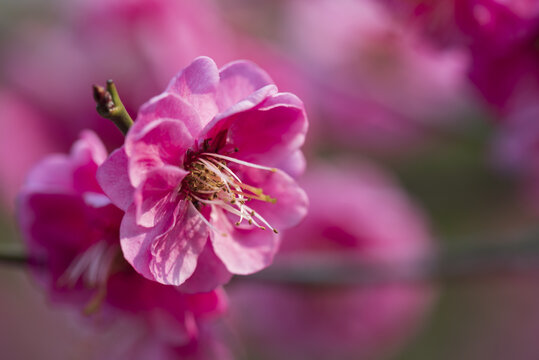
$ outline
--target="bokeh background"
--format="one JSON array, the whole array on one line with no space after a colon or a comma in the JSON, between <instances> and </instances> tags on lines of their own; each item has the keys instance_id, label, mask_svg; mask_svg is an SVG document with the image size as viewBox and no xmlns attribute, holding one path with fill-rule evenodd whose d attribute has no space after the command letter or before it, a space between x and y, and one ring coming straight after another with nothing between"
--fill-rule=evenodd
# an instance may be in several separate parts
<instances>
[{"instance_id":1,"label":"bokeh background","mask_svg":"<svg viewBox=\"0 0 539 360\"><path fill-rule=\"evenodd\" d=\"M16 195L29 169L48 153L66 152L82 128L96 130L111 151L121 144L121 135L113 125L96 114L90 86L114 78L127 109L134 117L140 104L163 90L170 78L199 55L210 56L221 66L234 59L249 59L266 70L281 90L296 93L305 103L311 126L305 150L308 168L302 181L311 196L311 215L302 225L286 234L274 267L284 283L238 278L228 284L230 315L219 325L236 359L508 359L531 360L539 358L539 273L530 265L539 237L539 204L539 1L530 0L149 0L0 0L0 244L7 249L22 247L16 224ZM22 266L0 263L0 348L5 359L94 359L124 339L129 324L109 324L95 328L77 320L79 310L52 303ZM287 285L285 267L291 263L310 265L311 254L385 266L401 262L417 265L424 259L437 259L450 269L441 278L432 274L423 281L349 287ZM473 261L495 256L500 269L489 271L489 262ZM473 264L458 272L463 257Z\"/></svg>"}]
</instances>

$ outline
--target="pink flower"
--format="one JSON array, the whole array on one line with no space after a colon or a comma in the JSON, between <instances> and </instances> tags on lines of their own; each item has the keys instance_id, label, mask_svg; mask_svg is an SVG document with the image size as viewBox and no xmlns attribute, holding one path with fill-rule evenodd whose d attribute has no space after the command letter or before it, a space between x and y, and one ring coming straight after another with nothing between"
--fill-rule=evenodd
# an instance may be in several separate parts
<instances>
[{"instance_id":1,"label":"pink flower","mask_svg":"<svg viewBox=\"0 0 539 360\"><path fill-rule=\"evenodd\" d=\"M407 9L409 19L420 24L423 32L429 33L441 43L448 47L469 49L472 59L469 70L469 77L489 105L505 116L521 107L535 102L539 91L539 71L537 65L539 58L536 47L539 36L539 2L524 0L446 0L442 1L424 0L412 4L385 0L392 4L391 9L398 12Z\"/></svg>"},{"instance_id":2,"label":"pink flower","mask_svg":"<svg viewBox=\"0 0 539 360\"><path fill-rule=\"evenodd\" d=\"M36 166L30 174L19 198L19 219L30 257L44 262L42 266L34 266L32 270L36 277L47 290L53 300L78 306L85 306L85 311L105 318L132 317L141 322L166 347L183 347L196 340L198 324L205 323L208 319L221 314L225 308L224 294L219 290L192 295L180 293L177 288L156 283L145 279L132 270L122 257L119 244L119 228L123 212L112 204L102 191L96 180L97 167L108 157L102 142L91 132L84 132L79 140L73 146L69 156L59 154L50 156Z\"/></svg>"},{"instance_id":3,"label":"pink flower","mask_svg":"<svg viewBox=\"0 0 539 360\"><path fill-rule=\"evenodd\" d=\"M165 284L182 285L192 291L208 290L228 280L232 274L251 274L269 265L279 245L278 231L294 225L306 214L307 198L292 178L279 168L294 173L300 172L304 165L301 148L307 128L307 121L301 100L289 93L278 93L267 74L251 63L243 61L231 62L219 70L211 59L201 56L174 78L164 93L152 99L142 107L135 123L127 135L125 146L114 152L98 171L99 183L114 203L126 211L120 233L122 250L127 261L146 278Z\"/></svg>"},{"instance_id":4,"label":"pink flower","mask_svg":"<svg viewBox=\"0 0 539 360\"><path fill-rule=\"evenodd\" d=\"M396 281L363 286L304 286L274 283L236 282L229 287L231 314L241 333L250 344L249 348L260 350L251 357L263 359L373 359L392 351L409 338L420 325L430 303L432 292L427 285ZM328 275L318 267L330 264L371 267L375 269L394 271L393 275L402 275L422 262L433 247L424 216L387 175L375 168L367 165L357 166L342 163L339 167L321 166L308 174L303 184L310 198L310 212L299 226L284 232L282 248L269 272L279 273L285 280L291 269L305 269L316 279ZM349 279L351 274L341 272L341 276L329 277L329 282Z\"/></svg>"}]
</instances>

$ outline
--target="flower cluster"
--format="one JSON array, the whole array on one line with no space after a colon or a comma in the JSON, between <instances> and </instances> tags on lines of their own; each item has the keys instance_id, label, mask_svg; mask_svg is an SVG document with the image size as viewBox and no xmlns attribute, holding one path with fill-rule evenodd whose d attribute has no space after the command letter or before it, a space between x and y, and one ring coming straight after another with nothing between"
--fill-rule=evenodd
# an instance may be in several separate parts
<instances>
[{"instance_id":1,"label":"flower cluster","mask_svg":"<svg viewBox=\"0 0 539 360\"><path fill-rule=\"evenodd\" d=\"M292 94L279 93L267 74L252 63L241 61L228 64L220 70L210 58L197 59L174 78L165 92L147 102L126 137L125 145L108 155L104 145L93 132L85 131L73 146L69 155L52 155L33 168L19 198L19 218L31 257L40 261L34 272L54 300L82 306L87 314L98 314L102 317L137 316L149 328L166 326L166 330L156 329L158 337L148 343L178 354L189 352L197 358L216 358L209 352L211 340L200 337L209 320L221 315L227 306L222 287L233 275L253 273L269 265L279 246L279 231L298 223L307 211L307 196L285 170L301 171L305 165L300 150L308 126L302 102Z\"/></svg>"}]
</instances>

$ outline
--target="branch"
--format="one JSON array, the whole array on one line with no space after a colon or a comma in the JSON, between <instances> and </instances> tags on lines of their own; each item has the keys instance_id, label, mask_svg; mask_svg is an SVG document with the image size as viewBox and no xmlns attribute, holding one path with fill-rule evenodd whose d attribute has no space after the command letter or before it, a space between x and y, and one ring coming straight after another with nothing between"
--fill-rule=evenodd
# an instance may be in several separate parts
<instances>
[{"instance_id":1,"label":"branch","mask_svg":"<svg viewBox=\"0 0 539 360\"><path fill-rule=\"evenodd\" d=\"M44 266L44 260L28 256L21 247L16 244L10 243L4 243L0 242L0 264L12 265L19 266Z\"/></svg>"},{"instance_id":2,"label":"branch","mask_svg":"<svg viewBox=\"0 0 539 360\"><path fill-rule=\"evenodd\" d=\"M539 270L539 240L534 240L515 243L475 246L464 249L447 251L411 262L405 263L396 263L376 264L358 260L350 256L328 256L324 254L312 256L294 255L283 257L272 266L258 273L241 279L247 281L254 280L294 285L311 286L377 286L400 283L446 282L481 279L494 276L504 276L514 274L533 274Z\"/></svg>"}]
</instances>

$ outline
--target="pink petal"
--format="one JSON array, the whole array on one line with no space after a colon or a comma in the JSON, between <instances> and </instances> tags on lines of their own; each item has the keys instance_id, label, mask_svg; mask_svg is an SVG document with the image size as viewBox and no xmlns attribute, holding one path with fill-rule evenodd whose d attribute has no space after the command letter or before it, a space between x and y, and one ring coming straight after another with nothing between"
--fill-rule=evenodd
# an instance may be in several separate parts
<instances>
[{"instance_id":1,"label":"pink petal","mask_svg":"<svg viewBox=\"0 0 539 360\"><path fill-rule=\"evenodd\" d=\"M164 119L162 120L156 120L150 123L139 132L129 132L126 139L126 153L129 159L129 176L132 186L137 187L145 180L147 173L166 164L181 167L183 163L185 153L188 148L193 145L194 140L186 126L181 122L174 120Z\"/></svg>"},{"instance_id":2,"label":"pink petal","mask_svg":"<svg viewBox=\"0 0 539 360\"><path fill-rule=\"evenodd\" d=\"M225 65L220 71L220 81L217 90L217 103L220 111L224 111L250 96L251 94L267 85L273 84L272 80L268 74L253 63L248 61L240 60Z\"/></svg>"},{"instance_id":3,"label":"pink petal","mask_svg":"<svg viewBox=\"0 0 539 360\"><path fill-rule=\"evenodd\" d=\"M84 157L86 152L89 152L91 157L91 161L96 164L99 165L103 163L107 157L108 153L103 143L97 135L93 131L87 130L83 130L80 135L78 140L73 146L71 150L71 156L77 160L79 152L82 152L82 156Z\"/></svg>"},{"instance_id":4,"label":"pink petal","mask_svg":"<svg viewBox=\"0 0 539 360\"><path fill-rule=\"evenodd\" d=\"M150 245L154 238L168 231L172 227L174 220L174 215L170 214L166 221L162 221L159 225L149 229L138 225L136 222L136 208L133 203L127 210L122 220L120 228L120 241L122 252L125 258L133 267L136 271L145 277L150 280L155 280L154 276L150 271L150 266L151 256Z\"/></svg>"},{"instance_id":5,"label":"pink petal","mask_svg":"<svg viewBox=\"0 0 539 360\"><path fill-rule=\"evenodd\" d=\"M187 300L189 304L190 309L196 317L205 317L218 315L222 314L226 311L228 306L227 301L227 297L225 291L221 288L217 288L212 291L189 295L187 295Z\"/></svg>"},{"instance_id":6,"label":"pink petal","mask_svg":"<svg viewBox=\"0 0 539 360\"><path fill-rule=\"evenodd\" d=\"M215 254L211 242L207 242L205 247L198 259L197 268L193 274L180 288L181 292L192 293L206 292L216 288L217 286L225 284L231 279L232 275L226 268L223 263Z\"/></svg>"},{"instance_id":7,"label":"pink petal","mask_svg":"<svg viewBox=\"0 0 539 360\"><path fill-rule=\"evenodd\" d=\"M73 176L74 186L77 192L84 192L88 191L92 192L101 193L102 190L96 178L96 173L98 166L104 162L107 157L108 153L100 139L91 131L87 130L82 132L80 138L72 146L70 154L70 158L73 165Z\"/></svg>"},{"instance_id":8,"label":"pink petal","mask_svg":"<svg viewBox=\"0 0 539 360\"><path fill-rule=\"evenodd\" d=\"M283 161L286 157L290 156L304 144L307 127L307 121L303 107L287 104L276 105L272 104L264 109L265 102L261 108L243 112L235 115L231 120L228 133L230 146L239 149L235 157L255 163L270 166L275 166Z\"/></svg>"},{"instance_id":9,"label":"pink petal","mask_svg":"<svg viewBox=\"0 0 539 360\"><path fill-rule=\"evenodd\" d=\"M166 92L151 99L141 107L136 121L134 125L135 129L130 131L138 132L143 129L146 125L152 121L160 119L168 119L180 121L185 124L193 137L197 136L203 126L203 124L195 108L177 94L175 93Z\"/></svg>"},{"instance_id":10,"label":"pink petal","mask_svg":"<svg viewBox=\"0 0 539 360\"><path fill-rule=\"evenodd\" d=\"M250 110L256 107L270 96L277 93L277 88L273 85L269 85L257 90L246 98L240 101L225 111L219 114L209 123L206 126L199 136L202 139L207 139L215 137L220 132L228 128L235 118L234 115Z\"/></svg>"},{"instance_id":11,"label":"pink petal","mask_svg":"<svg viewBox=\"0 0 539 360\"><path fill-rule=\"evenodd\" d=\"M243 181L256 187L263 189L264 193L276 199L275 203L259 201L253 201L249 203L250 207L261 215L271 225L279 231L289 228L296 225L304 218L307 213L308 207L308 197L301 187L287 174L279 170L273 172L243 167L247 170L241 174Z\"/></svg>"},{"instance_id":12,"label":"pink petal","mask_svg":"<svg viewBox=\"0 0 539 360\"><path fill-rule=\"evenodd\" d=\"M195 271L197 264L198 258L204 247L208 238L208 227L203 221L195 208L190 204L183 202L177 210L183 213L178 216L174 225L169 231L162 235L155 238L152 243L151 248L152 259L150 263L150 270L154 276L155 280L163 284L176 285L180 285L186 281Z\"/></svg>"},{"instance_id":13,"label":"pink petal","mask_svg":"<svg viewBox=\"0 0 539 360\"><path fill-rule=\"evenodd\" d=\"M134 191L134 203L136 207L136 218L137 224L146 227L153 227L160 221L170 213L174 212L177 204L179 202L177 189L179 189L182 180L189 172L174 166L167 165L153 170L147 174L147 179Z\"/></svg>"},{"instance_id":14,"label":"pink petal","mask_svg":"<svg viewBox=\"0 0 539 360\"><path fill-rule=\"evenodd\" d=\"M73 177L73 165L67 156L59 154L55 154L49 156L35 166L30 172L24 186L24 190L30 192L63 192L67 193L71 192L75 193Z\"/></svg>"},{"instance_id":15,"label":"pink petal","mask_svg":"<svg viewBox=\"0 0 539 360\"><path fill-rule=\"evenodd\" d=\"M219 112L215 100L215 95L219 80L219 74L218 69L214 61L207 57L200 57L196 59L170 82L167 92L175 93L192 105L198 114L202 125L206 124Z\"/></svg>"},{"instance_id":16,"label":"pink petal","mask_svg":"<svg viewBox=\"0 0 539 360\"><path fill-rule=\"evenodd\" d=\"M125 259L132 265L137 272L149 279L168 285L180 285L193 274L197 263L197 258L203 249L208 237L208 231L207 227L197 214L195 209L186 202L180 202L175 210L168 218L164 218L158 225L150 229L139 226L136 222L136 210L134 204L129 208L123 219L120 231L120 242Z\"/></svg>"},{"instance_id":17,"label":"pink petal","mask_svg":"<svg viewBox=\"0 0 539 360\"><path fill-rule=\"evenodd\" d=\"M303 174L305 170L306 166L306 160L304 155L301 150L296 150L293 154L286 158L280 163L275 166L282 170L292 177L296 178Z\"/></svg>"},{"instance_id":18,"label":"pink petal","mask_svg":"<svg viewBox=\"0 0 539 360\"><path fill-rule=\"evenodd\" d=\"M270 265L277 250L279 245L279 236L274 233L270 230L262 230L257 228L251 229L242 229L234 227L226 215L220 209L214 208L211 212L211 224L219 231L211 231L210 236L211 242L216 254L222 261L230 273L244 275L251 274L264 268Z\"/></svg>"},{"instance_id":19,"label":"pink petal","mask_svg":"<svg viewBox=\"0 0 539 360\"><path fill-rule=\"evenodd\" d=\"M113 152L98 169L96 174L97 180L104 192L116 206L125 211L133 201L133 196L134 189L129 181L128 172L128 159L123 146Z\"/></svg>"},{"instance_id":20,"label":"pink petal","mask_svg":"<svg viewBox=\"0 0 539 360\"><path fill-rule=\"evenodd\" d=\"M32 253L36 250L34 245L38 244L46 249L58 248L59 255L70 250L77 251L85 247L89 237L85 230L88 229L85 205L80 197L76 194L58 193L44 193L23 192L20 197L19 204L19 220L22 229L26 234L25 238L30 242L29 249Z\"/></svg>"}]
</instances>

